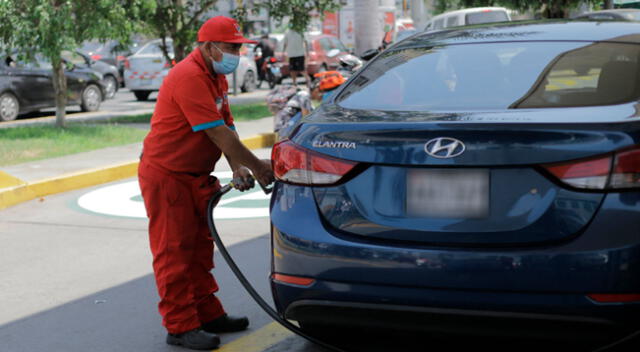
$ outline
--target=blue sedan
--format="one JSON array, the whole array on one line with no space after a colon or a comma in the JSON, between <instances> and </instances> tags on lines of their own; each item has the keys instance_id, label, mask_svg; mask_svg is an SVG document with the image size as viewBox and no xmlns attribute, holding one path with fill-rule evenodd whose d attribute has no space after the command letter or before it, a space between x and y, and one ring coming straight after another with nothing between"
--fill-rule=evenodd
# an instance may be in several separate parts
<instances>
[{"instance_id":1,"label":"blue sedan","mask_svg":"<svg viewBox=\"0 0 640 352\"><path fill-rule=\"evenodd\" d=\"M640 28L640 23L539 22L467 27L415 35L386 49L339 89L331 99L297 125L287 139L274 146L272 160L277 180L271 206L272 242L272 293L280 315L299 322L309 333L336 326L528 336L559 338L575 337L608 341L640 329Z\"/></svg>"}]
</instances>

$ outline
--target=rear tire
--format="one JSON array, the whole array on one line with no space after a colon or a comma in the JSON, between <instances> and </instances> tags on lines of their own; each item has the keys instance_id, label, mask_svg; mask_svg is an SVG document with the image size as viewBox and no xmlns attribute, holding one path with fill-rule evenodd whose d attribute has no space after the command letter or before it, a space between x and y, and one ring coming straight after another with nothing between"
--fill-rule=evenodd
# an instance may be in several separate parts
<instances>
[{"instance_id":1,"label":"rear tire","mask_svg":"<svg viewBox=\"0 0 640 352\"><path fill-rule=\"evenodd\" d=\"M112 99L115 95L117 91L119 86L117 80L114 76L110 75L106 76L105 76L104 80L105 90L105 98L108 99Z\"/></svg>"},{"instance_id":2,"label":"rear tire","mask_svg":"<svg viewBox=\"0 0 640 352\"><path fill-rule=\"evenodd\" d=\"M11 121L16 119L18 115L19 111L19 102L17 98L11 93L7 92L0 95L0 121Z\"/></svg>"},{"instance_id":3,"label":"rear tire","mask_svg":"<svg viewBox=\"0 0 640 352\"><path fill-rule=\"evenodd\" d=\"M151 92L149 91L143 91L135 90L133 92L135 96L138 101L146 101L148 98Z\"/></svg>"},{"instance_id":4,"label":"rear tire","mask_svg":"<svg viewBox=\"0 0 640 352\"><path fill-rule=\"evenodd\" d=\"M278 82L276 78L274 73L272 72L270 68L268 68L266 74L266 79L268 83L269 88L272 89L278 84Z\"/></svg>"},{"instance_id":5,"label":"rear tire","mask_svg":"<svg viewBox=\"0 0 640 352\"><path fill-rule=\"evenodd\" d=\"M101 89L95 84L90 84L82 91L81 104L81 110L85 112L90 112L97 111L100 107L103 98Z\"/></svg>"}]
</instances>

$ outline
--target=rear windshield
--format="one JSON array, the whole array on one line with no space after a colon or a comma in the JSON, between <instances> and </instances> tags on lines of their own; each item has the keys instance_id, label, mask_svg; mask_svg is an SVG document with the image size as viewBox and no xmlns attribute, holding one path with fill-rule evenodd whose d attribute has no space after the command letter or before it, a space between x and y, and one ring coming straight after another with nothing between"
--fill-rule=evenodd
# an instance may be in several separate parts
<instances>
[{"instance_id":1,"label":"rear windshield","mask_svg":"<svg viewBox=\"0 0 640 352\"><path fill-rule=\"evenodd\" d=\"M157 42L152 42L147 45L146 45L135 54L142 55L163 55L163 53L161 47L162 43L159 41ZM168 51L169 55L173 55L173 49L172 42L167 41L166 44L168 48Z\"/></svg>"},{"instance_id":2,"label":"rear windshield","mask_svg":"<svg viewBox=\"0 0 640 352\"><path fill-rule=\"evenodd\" d=\"M433 47L410 48L385 52L354 78L336 100L340 105L347 108L398 111L459 110L570 107L616 104L636 100L640 96L638 92L638 61L640 53L640 45L633 44L568 42L511 42L507 43L468 44Z\"/></svg>"},{"instance_id":3,"label":"rear windshield","mask_svg":"<svg viewBox=\"0 0 640 352\"><path fill-rule=\"evenodd\" d=\"M466 23L467 25L487 23L497 22L508 21L509 19L505 11L497 11L488 10L481 12L476 12L470 13L466 15Z\"/></svg>"}]
</instances>

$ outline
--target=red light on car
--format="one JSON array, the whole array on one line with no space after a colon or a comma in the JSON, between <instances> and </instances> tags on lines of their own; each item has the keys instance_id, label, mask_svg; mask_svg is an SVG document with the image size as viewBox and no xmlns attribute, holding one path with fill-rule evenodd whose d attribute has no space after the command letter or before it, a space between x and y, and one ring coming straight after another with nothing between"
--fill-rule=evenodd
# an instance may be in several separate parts
<instances>
[{"instance_id":1,"label":"red light on car","mask_svg":"<svg viewBox=\"0 0 640 352\"><path fill-rule=\"evenodd\" d=\"M119 55L116 57L116 61L119 62L126 59L125 56Z\"/></svg>"},{"instance_id":2,"label":"red light on car","mask_svg":"<svg viewBox=\"0 0 640 352\"><path fill-rule=\"evenodd\" d=\"M91 60L92 59L95 61L99 61L102 57L103 56L99 54L95 54L91 56Z\"/></svg>"},{"instance_id":3,"label":"red light on car","mask_svg":"<svg viewBox=\"0 0 640 352\"><path fill-rule=\"evenodd\" d=\"M311 286L315 281L314 279L294 276L275 273L271 276L273 280L279 282L289 284L301 286Z\"/></svg>"},{"instance_id":4,"label":"red light on car","mask_svg":"<svg viewBox=\"0 0 640 352\"><path fill-rule=\"evenodd\" d=\"M599 303L623 303L640 302L640 294L589 294L588 297L593 300Z\"/></svg>"},{"instance_id":5,"label":"red light on car","mask_svg":"<svg viewBox=\"0 0 640 352\"><path fill-rule=\"evenodd\" d=\"M275 57L271 57L270 60L271 63L273 63L277 62L277 59Z\"/></svg>"},{"instance_id":6,"label":"red light on car","mask_svg":"<svg viewBox=\"0 0 640 352\"><path fill-rule=\"evenodd\" d=\"M281 181L289 183L305 185L330 185L335 184L357 165L354 162L342 160L305 149L288 140L284 140L274 145L272 152L272 164L275 177Z\"/></svg>"},{"instance_id":7,"label":"red light on car","mask_svg":"<svg viewBox=\"0 0 640 352\"><path fill-rule=\"evenodd\" d=\"M640 147L637 146L630 149L621 150L609 155L563 163L542 166L563 182L576 188L605 190L603 189L623 189L636 188L640 187Z\"/></svg>"},{"instance_id":8,"label":"red light on car","mask_svg":"<svg viewBox=\"0 0 640 352\"><path fill-rule=\"evenodd\" d=\"M126 58L124 58L124 64L123 62L124 68L129 69L130 69L130 63L128 59Z\"/></svg>"},{"instance_id":9,"label":"red light on car","mask_svg":"<svg viewBox=\"0 0 640 352\"><path fill-rule=\"evenodd\" d=\"M612 156L600 157L602 158L582 160L567 163L548 165L545 168L560 180L567 184L577 188L596 189L604 189L608 181L611 166Z\"/></svg>"},{"instance_id":10,"label":"red light on car","mask_svg":"<svg viewBox=\"0 0 640 352\"><path fill-rule=\"evenodd\" d=\"M628 150L616 153L612 176L611 177L610 187L619 189L622 188L631 188L640 186L640 149L636 148L634 149Z\"/></svg>"}]
</instances>

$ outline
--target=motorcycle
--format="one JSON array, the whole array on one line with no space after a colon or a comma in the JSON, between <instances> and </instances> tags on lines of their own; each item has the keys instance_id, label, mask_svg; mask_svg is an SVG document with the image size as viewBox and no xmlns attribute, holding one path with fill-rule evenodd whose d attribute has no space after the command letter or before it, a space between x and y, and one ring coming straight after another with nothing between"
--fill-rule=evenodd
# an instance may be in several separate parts
<instances>
[{"instance_id":1,"label":"motorcycle","mask_svg":"<svg viewBox=\"0 0 640 352\"><path fill-rule=\"evenodd\" d=\"M276 58L271 56L263 57L260 47L255 48L255 54L254 58L256 62L256 65L259 71L259 79L258 88L261 86L263 81L267 81L270 89L273 89L282 78L280 71L280 66Z\"/></svg>"},{"instance_id":2,"label":"motorcycle","mask_svg":"<svg viewBox=\"0 0 640 352\"><path fill-rule=\"evenodd\" d=\"M275 57L268 57L263 61L263 65L262 69L265 75L266 80L269 84L269 88L272 89L282 80L282 76L279 63Z\"/></svg>"}]
</instances>

